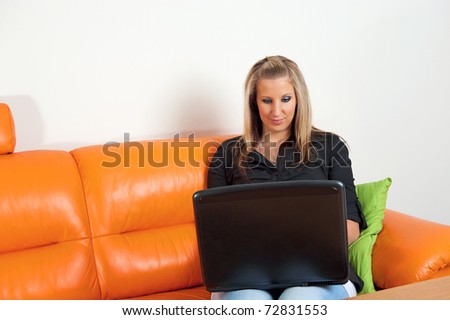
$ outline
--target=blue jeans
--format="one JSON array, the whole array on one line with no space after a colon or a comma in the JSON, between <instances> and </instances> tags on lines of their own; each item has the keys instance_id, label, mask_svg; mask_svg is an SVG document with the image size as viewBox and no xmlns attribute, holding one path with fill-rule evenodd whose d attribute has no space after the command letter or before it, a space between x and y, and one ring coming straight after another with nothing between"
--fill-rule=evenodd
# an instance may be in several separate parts
<instances>
[{"instance_id":1,"label":"blue jeans","mask_svg":"<svg viewBox=\"0 0 450 320\"><path fill-rule=\"evenodd\" d=\"M297 287L293 287L285 289L279 294L269 290L248 289L224 292L213 292L211 299L216 300L272 300L276 299L281 300L340 300L356 295L356 291L352 292L354 288L353 284L349 283L343 285L315 286ZM348 288L350 285L350 291Z\"/></svg>"}]
</instances>

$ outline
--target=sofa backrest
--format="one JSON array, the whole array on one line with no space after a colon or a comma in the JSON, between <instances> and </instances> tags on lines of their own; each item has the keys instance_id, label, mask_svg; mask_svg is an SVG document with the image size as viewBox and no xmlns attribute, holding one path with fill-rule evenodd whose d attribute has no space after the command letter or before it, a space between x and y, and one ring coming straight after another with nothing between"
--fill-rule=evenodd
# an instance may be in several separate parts
<instances>
[{"instance_id":1,"label":"sofa backrest","mask_svg":"<svg viewBox=\"0 0 450 320\"><path fill-rule=\"evenodd\" d=\"M199 285L202 281L194 223L192 196L195 191L205 188L208 159L224 137L190 138L180 139L132 142L83 147L71 151L78 165L85 193L87 209L89 215L102 299L121 299L148 295L153 293L170 291Z\"/></svg>"},{"instance_id":2,"label":"sofa backrest","mask_svg":"<svg viewBox=\"0 0 450 320\"><path fill-rule=\"evenodd\" d=\"M206 187L207 165L218 144L228 137L211 137L132 142L83 147L71 151L45 150L14 152L15 136L13 117L7 105L0 103L0 299L120 299L145 296L155 293L187 288L202 284L202 279L195 231L192 198L194 192Z\"/></svg>"},{"instance_id":3,"label":"sofa backrest","mask_svg":"<svg viewBox=\"0 0 450 320\"><path fill-rule=\"evenodd\" d=\"M89 224L81 181L75 161L69 152L61 151L30 151L14 153L13 128L10 124L11 114L3 109L0 113L0 149L9 151L0 155L0 299L94 299L100 297L100 293L94 261Z\"/></svg>"}]
</instances>

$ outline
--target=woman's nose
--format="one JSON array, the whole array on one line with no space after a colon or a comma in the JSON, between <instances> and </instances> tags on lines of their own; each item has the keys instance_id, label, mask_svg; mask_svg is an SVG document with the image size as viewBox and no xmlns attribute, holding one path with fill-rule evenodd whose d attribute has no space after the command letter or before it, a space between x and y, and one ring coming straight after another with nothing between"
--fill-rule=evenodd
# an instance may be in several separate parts
<instances>
[{"instance_id":1,"label":"woman's nose","mask_svg":"<svg viewBox=\"0 0 450 320\"><path fill-rule=\"evenodd\" d=\"M281 114L281 106L280 102L273 102L272 109L272 114L275 115Z\"/></svg>"}]
</instances>

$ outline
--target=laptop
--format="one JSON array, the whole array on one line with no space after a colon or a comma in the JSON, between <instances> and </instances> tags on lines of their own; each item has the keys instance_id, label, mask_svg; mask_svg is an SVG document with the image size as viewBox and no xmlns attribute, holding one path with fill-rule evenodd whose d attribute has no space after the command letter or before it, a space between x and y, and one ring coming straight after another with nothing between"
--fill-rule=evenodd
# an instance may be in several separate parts
<instances>
[{"instance_id":1,"label":"laptop","mask_svg":"<svg viewBox=\"0 0 450 320\"><path fill-rule=\"evenodd\" d=\"M331 180L312 180L257 183L227 186L201 190L194 193L193 200L197 238L204 283L208 291L212 292L245 289L272 289L299 286L341 284L347 282L349 269L346 215L345 186L340 182Z\"/></svg>"}]
</instances>

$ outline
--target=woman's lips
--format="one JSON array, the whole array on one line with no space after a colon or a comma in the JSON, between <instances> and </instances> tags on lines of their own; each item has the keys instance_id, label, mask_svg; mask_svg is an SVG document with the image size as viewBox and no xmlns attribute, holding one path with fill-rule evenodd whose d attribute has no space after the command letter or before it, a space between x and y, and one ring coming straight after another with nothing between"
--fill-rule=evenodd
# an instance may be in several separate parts
<instances>
[{"instance_id":1,"label":"woman's lips","mask_svg":"<svg viewBox=\"0 0 450 320\"><path fill-rule=\"evenodd\" d=\"M272 119L270 120L272 124L277 125L278 125L282 124L283 120L284 119Z\"/></svg>"}]
</instances>

